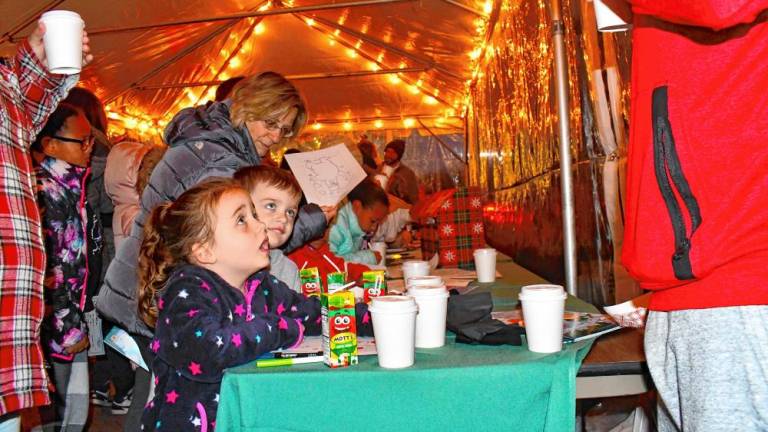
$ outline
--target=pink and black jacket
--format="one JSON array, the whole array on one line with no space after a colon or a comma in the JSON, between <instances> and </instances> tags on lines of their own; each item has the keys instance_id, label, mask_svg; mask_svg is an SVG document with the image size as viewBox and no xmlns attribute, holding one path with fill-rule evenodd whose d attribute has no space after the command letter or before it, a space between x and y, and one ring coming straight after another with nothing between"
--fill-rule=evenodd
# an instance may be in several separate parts
<instances>
[{"instance_id":1,"label":"pink and black jacket","mask_svg":"<svg viewBox=\"0 0 768 432\"><path fill-rule=\"evenodd\" d=\"M98 289L101 267L102 227L97 215L92 210L86 199L85 185L89 171L85 168L74 166L62 160L46 157L37 168L38 198L42 220L43 232L47 261L44 285L46 308L43 330L44 346L50 355L59 360L71 360L73 356L65 353L66 348L78 343L87 336L87 328L83 313L93 309L92 298Z\"/></svg>"}]
</instances>

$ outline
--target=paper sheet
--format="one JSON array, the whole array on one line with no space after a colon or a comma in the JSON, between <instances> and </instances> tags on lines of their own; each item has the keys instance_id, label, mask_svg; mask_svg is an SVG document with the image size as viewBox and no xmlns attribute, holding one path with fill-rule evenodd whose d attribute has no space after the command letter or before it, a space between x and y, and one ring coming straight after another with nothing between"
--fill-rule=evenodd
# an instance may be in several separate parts
<instances>
[{"instance_id":1,"label":"paper sheet","mask_svg":"<svg viewBox=\"0 0 768 432\"><path fill-rule=\"evenodd\" d=\"M117 327L113 327L111 331L104 337L104 342L136 364L148 371L149 370L142 357L138 346L134 339L125 331Z\"/></svg>"},{"instance_id":2,"label":"paper sheet","mask_svg":"<svg viewBox=\"0 0 768 432\"><path fill-rule=\"evenodd\" d=\"M337 204L359 183L366 177L366 173L344 144L340 144L315 151L287 154L285 157L301 187L308 202L320 205L332 206Z\"/></svg>"}]
</instances>

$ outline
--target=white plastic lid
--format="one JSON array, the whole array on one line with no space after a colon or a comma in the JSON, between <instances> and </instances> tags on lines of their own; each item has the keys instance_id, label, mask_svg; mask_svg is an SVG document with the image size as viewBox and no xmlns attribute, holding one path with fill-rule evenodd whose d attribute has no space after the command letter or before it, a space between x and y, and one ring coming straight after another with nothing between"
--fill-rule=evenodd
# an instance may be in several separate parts
<instances>
[{"instance_id":1,"label":"white plastic lid","mask_svg":"<svg viewBox=\"0 0 768 432\"><path fill-rule=\"evenodd\" d=\"M443 285L439 286L410 286L407 292L409 296L418 297L448 297L449 295L447 288Z\"/></svg>"},{"instance_id":2,"label":"white plastic lid","mask_svg":"<svg viewBox=\"0 0 768 432\"><path fill-rule=\"evenodd\" d=\"M419 260L410 260L402 262L402 266L403 268L410 267L429 267L429 263L427 261Z\"/></svg>"},{"instance_id":3,"label":"white plastic lid","mask_svg":"<svg viewBox=\"0 0 768 432\"><path fill-rule=\"evenodd\" d=\"M519 297L520 300L558 300L565 299L567 295L562 286L550 284L539 284L535 285L529 285L522 287Z\"/></svg>"},{"instance_id":4,"label":"white plastic lid","mask_svg":"<svg viewBox=\"0 0 768 432\"><path fill-rule=\"evenodd\" d=\"M78 13L72 11L62 10L54 10L43 13L39 20L56 19L60 19L64 18L69 19L75 19L80 21L84 23L81 17Z\"/></svg>"},{"instance_id":5,"label":"white plastic lid","mask_svg":"<svg viewBox=\"0 0 768 432\"><path fill-rule=\"evenodd\" d=\"M428 276L416 276L408 278L406 282L406 287L419 286L433 286L437 287L445 285L443 279L439 276L433 275Z\"/></svg>"},{"instance_id":6,"label":"white plastic lid","mask_svg":"<svg viewBox=\"0 0 768 432\"><path fill-rule=\"evenodd\" d=\"M399 314L404 314L416 312L417 308L415 301L411 296L400 296L388 295L373 298L369 307L369 311L372 313Z\"/></svg>"},{"instance_id":7,"label":"white plastic lid","mask_svg":"<svg viewBox=\"0 0 768 432\"><path fill-rule=\"evenodd\" d=\"M497 251L493 248L480 248L482 249L477 249L473 251L473 255L484 254L497 254Z\"/></svg>"}]
</instances>

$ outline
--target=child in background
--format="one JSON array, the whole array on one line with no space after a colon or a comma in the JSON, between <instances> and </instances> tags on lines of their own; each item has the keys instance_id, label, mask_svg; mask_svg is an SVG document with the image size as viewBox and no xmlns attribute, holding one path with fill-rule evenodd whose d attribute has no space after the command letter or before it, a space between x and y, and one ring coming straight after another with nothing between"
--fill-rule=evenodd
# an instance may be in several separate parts
<instances>
[{"instance_id":1,"label":"child in background","mask_svg":"<svg viewBox=\"0 0 768 432\"><path fill-rule=\"evenodd\" d=\"M154 398L148 404L142 419L142 430L212 430L215 426L220 387L224 369L250 362L268 351L295 346L301 342L305 331L319 334L320 308L317 298L305 298L262 270L269 266L269 242L265 225L258 220L248 192L232 179L213 179L188 189L175 202L163 204L154 209L147 220L139 260L139 313L144 321L156 330L150 346L155 355L152 367L156 382Z\"/></svg>"},{"instance_id":2,"label":"child in background","mask_svg":"<svg viewBox=\"0 0 768 432\"><path fill-rule=\"evenodd\" d=\"M130 234L135 217L140 211L140 197L154 167L160 161L167 148L137 142L123 141L113 146L107 158L104 179L104 189L114 205L112 223L115 247L119 247ZM91 404L111 407L111 412L116 415L129 414L124 422L124 431L138 430L144 406L149 396L150 373L140 367L132 368L129 360L106 345L107 367L102 368L94 367ZM133 335L138 345L144 347L149 345L150 339L137 335ZM113 324L104 319L104 334L111 330ZM115 391L109 392L110 383ZM133 401L129 395L133 388Z\"/></svg>"},{"instance_id":3,"label":"child in background","mask_svg":"<svg viewBox=\"0 0 768 432\"><path fill-rule=\"evenodd\" d=\"M102 229L98 217L91 208L86 198L86 185L89 173L88 165L94 140L89 122L77 108L62 102L50 117L32 147L44 155L36 173L39 189L38 193L47 261L44 283L46 310L42 333L45 347L52 358L54 381L60 401L57 407L62 421L62 430L74 431L83 429L87 420L89 387L87 347L89 343L85 314L93 310L92 298L99 286L102 248Z\"/></svg>"},{"instance_id":4,"label":"child in background","mask_svg":"<svg viewBox=\"0 0 768 432\"><path fill-rule=\"evenodd\" d=\"M370 238L376 231L379 225L388 215L389 200L385 191L377 184L371 180L365 179L348 194L348 201L339 211L335 222L331 227L328 241L330 249L333 253L348 261L371 265L375 265L380 262L382 257L375 251L363 249L364 237Z\"/></svg>"},{"instance_id":5,"label":"child in background","mask_svg":"<svg viewBox=\"0 0 768 432\"><path fill-rule=\"evenodd\" d=\"M287 258L279 248L285 244L291 236L295 220L297 216L302 193L300 186L291 172L270 166L253 166L240 169L234 175L234 179L240 183L249 193L255 207L258 220L265 224L269 241L270 253L270 273L296 292L301 293L301 286L298 268L294 262Z\"/></svg>"},{"instance_id":6,"label":"child in background","mask_svg":"<svg viewBox=\"0 0 768 432\"><path fill-rule=\"evenodd\" d=\"M317 267L320 274L320 280L324 282L327 281L327 274L334 272L344 272L346 268L348 281L361 281L363 273L370 270L368 266L360 264L347 262L330 251L328 243L328 236L330 231L328 229L324 237L313 241L306 245L290 253L288 256L299 268L308 268Z\"/></svg>"}]
</instances>

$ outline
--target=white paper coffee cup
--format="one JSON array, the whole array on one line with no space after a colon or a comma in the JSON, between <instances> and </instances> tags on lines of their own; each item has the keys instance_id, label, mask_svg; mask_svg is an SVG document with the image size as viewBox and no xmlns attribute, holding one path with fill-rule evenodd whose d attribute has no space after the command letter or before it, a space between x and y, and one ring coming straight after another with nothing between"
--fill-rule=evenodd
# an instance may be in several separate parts
<instances>
[{"instance_id":1,"label":"white paper coffee cup","mask_svg":"<svg viewBox=\"0 0 768 432\"><path fill-rule=\"evenodd\" d=\"M528 350L539 353L552 353L560 351L562 347L563 323L564 306L567 295L562 286L545 284L524 286L521 290L519 297L522 307Z\"/></svg>"},{"instance_id":2,"label":"white paper coffee cup","mask_svg":"<svg viewBox=\"0 0 768 432\"><path fill-rule=\"evenodd\" d=\"M416 318L416 327L415 346L418 348L434 348L444 346L445 340L447 309L447 305L449 294L444 285L436 286L425 286L411 285L407 292L409 296L413 297L418 307L418 312Z\"/></svg>"},{"instance_id":3,"label":"white paper coffee cup","mask_svg":"<svg viewBox=\"0 0 768 432\"><path fill-rule=\"evenodd\" d=\"M417 306L413 298L408 296L381 296L373 298L369 309L372 321L379 365L383 368L404 368L413 365L414 358Z\"/></svg>"},{"instance_id":4,"label":"white paper coffee cup","mask_svg":"<svg viewBox=\"0 0 768 432\"><path fill-rule=\"evenodd\" d=\"M428 276L430 269L428 261L416 260L409 260L402 263L402 267L403 277L405 281L413 277Z\"/></svg>"},{"instance_id":5,"label":"white paper coffee cup","mask_svg":"<svg viewBox=\"0 0 768 432\"><path fill-rule=\"evenodd\" d=\"M386 260L387 242L374 242L369 245L370 250L380 253L381 259L378 265L386 265Z\"/></svg>"},{"instance_id":6,"label":"white paper coffee cup","mask_svg":"<svg viewBox=\"0 0 768 432\"><path fill-rule=\"evenodd\" d=\"M630 24L625 21L613 10L601 0L593 0L595 10L597 26L598 30L602 32L613 32L626 31L631 27Z\"/></svg>"},{"instance_id":7,"label":"white paper coffee cup","mask_svg":"<svg viewBox=\"0 0 768 432\"><path fill-rule=\"evenodd\" d=\"M482 249L476 249L473 253L478 282L483 283L491 283L495 281L496 277L496 263L497 251L492 248L484 248Z\"/></svg>"},{"instance_id":8,"label":"white paper coffee cup","mask_svg":"<svg viewBox=\"0 0 768 432\"><path fill-rule=\"evenodd\" d=\"M84 22L76 12L61 10L55 10L44 13L39 20L45 25L44 46L49 72L57 74L70 75L80 73L82 66L82 51Z\"/></svg>"},{"instance_id":9,"label":"white paper coffee cup","mask_svg":"<svg viewBox=\"0 0 768 432\"><path fill-rule=\"evenodd\" d=\"M406 280L406 290L413 286L422 287L439 287L444 286L444 282L441 276L429 275L427 276L420 276L412 277Z\"/></svg>"}]
</instances>

